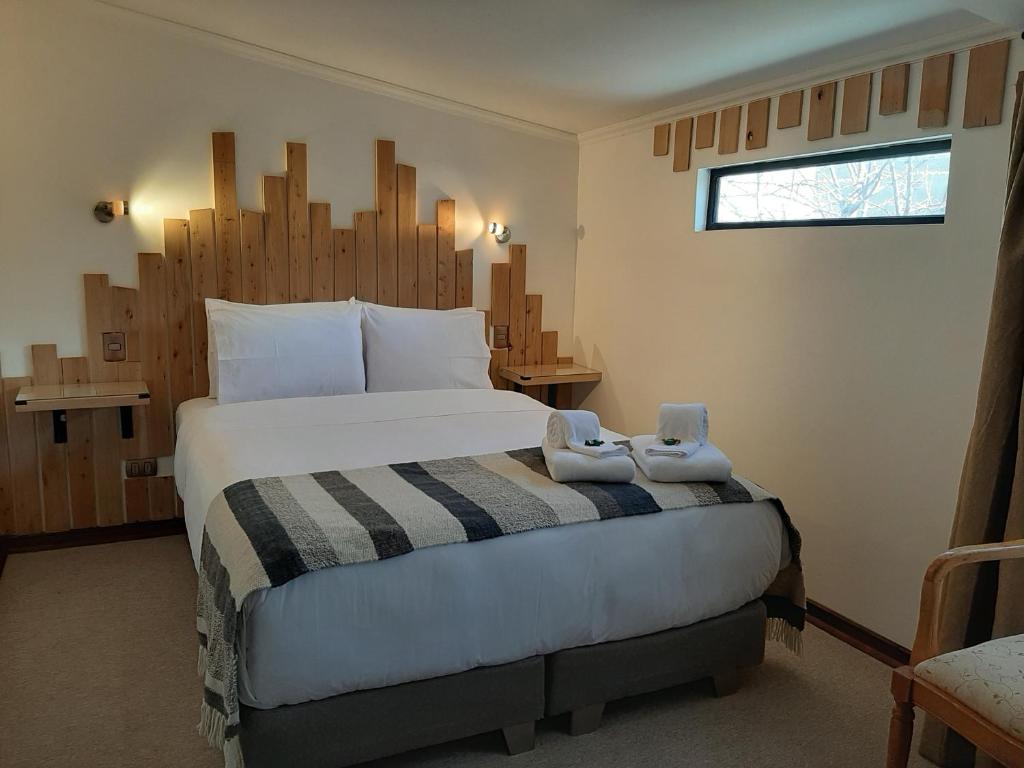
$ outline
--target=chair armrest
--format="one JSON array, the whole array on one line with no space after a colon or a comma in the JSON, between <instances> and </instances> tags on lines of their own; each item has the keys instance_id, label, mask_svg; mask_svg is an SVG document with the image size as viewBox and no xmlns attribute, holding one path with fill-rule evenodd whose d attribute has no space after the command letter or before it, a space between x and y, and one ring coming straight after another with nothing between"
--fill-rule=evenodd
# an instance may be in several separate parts
<instances>
[{"instance_id":1,"label":"chair armrest","mask_svg":"<svg viewBox=\"0 0 1024 768\"><path fill-rule=\"evenodd\" d=\"M927 569L922 587L919 620L911 658L912 666L939 654L938 632L941 618L940 603L945 579L952 570L966 564L1015 559L1024 559L1024 539L1013 541L964 546L948 550L936 558Z\"/></svg>"}]
</instances>

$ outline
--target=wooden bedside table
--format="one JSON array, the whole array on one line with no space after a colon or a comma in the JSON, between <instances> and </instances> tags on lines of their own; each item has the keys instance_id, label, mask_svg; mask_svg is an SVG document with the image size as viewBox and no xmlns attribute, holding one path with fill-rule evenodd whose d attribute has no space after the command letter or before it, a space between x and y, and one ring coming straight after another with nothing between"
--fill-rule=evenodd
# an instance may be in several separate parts
<instances>
[{"instance_id":1,"label":"wooden bedside table","mask_svg":"<svg viewBox=\"0 0 1024 768\"><path fill-rule=\"evenodd\" d=\"M522 392L524 387L548 386L547 404L554 408L557 401L557 387L562 386L570 386L575 383L599 382L602 378L602 372L595 369L572 363L566 364L546 364L503 367L499 371L500 376L511 383L516 390Z\"/></svg>"},{"instance_id":2,"label":"wooden bedside table","mask_svg":"<svg viewBox=\"0 0 1024 768\"><path fill-rule=\"evenodd\" d=\"M149 406L150 394L145 381L82 384L26 386L19 390L15 399L15 413L52 412L54 440L58 444L67 442L67 410L110 408L115 407L120 408L121 435L123 439L131 439L134 435L132 406Z\"/></svg>"}]
</instances>

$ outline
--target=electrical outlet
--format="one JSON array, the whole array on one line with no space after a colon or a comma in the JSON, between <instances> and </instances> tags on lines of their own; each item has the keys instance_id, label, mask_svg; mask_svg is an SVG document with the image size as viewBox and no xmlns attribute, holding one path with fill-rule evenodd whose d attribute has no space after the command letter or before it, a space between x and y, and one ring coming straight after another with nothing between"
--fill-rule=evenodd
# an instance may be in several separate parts
<instances>
[{"instance_id":1,"label":"electrical outlet","mask_svg":"<svg viewBox=\"0 0 1024 768\"><path fill-rule=\"evenodd\" d=\"M103 348L103 357L105 362L121 362L126 360L126 351L125 334L122 332L106 332L102 334Z\"/></svg>"},{"instance_id":2,"label":"electrical outlet","mask_svg":"<svg viewBox=\"0 0 1024 768\"><path fill-rule=\"evenodd\" d=\"M129 478L138 478L153 477L157 476L158 470L158 462L156 458L127 460L125 463L125 475Z\"/></svg>"}]
</instances>

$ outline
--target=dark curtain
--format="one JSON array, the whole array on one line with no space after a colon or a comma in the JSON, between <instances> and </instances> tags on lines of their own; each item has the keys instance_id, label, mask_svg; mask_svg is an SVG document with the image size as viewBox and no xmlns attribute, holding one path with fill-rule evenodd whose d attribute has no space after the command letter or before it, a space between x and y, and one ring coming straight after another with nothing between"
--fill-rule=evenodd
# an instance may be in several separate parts
<instances>
[{"instance_id":1,"label":"dark curtain","mask_svg":"<svg viewBox=\"0 0 1024 768\"><path fill-rule=\"evenodd\" d=\"M1018 77L1012 128L1007 194L987 340L982 367L975 419L966 454L950 542L951 546L1024 538L1024 421L1022 417L1022 394L1024 390L1024 120L1021 116L1023 71ZM1024 633L1024 561L957 569L951 576L943 600L941 638L943 651L968 647L990 639ZM975 750L969 743L930 717L924 727L921 754L946 768L973 768L976 763ZM977 766L995 766L987 756L978 755Z\"/></svg>"}]
</instances>

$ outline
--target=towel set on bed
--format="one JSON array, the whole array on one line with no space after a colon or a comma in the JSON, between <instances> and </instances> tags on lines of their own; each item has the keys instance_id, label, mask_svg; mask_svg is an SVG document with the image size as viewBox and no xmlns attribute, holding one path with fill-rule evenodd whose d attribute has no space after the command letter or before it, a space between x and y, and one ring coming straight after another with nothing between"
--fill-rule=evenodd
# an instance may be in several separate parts
<instances>
[{"instance_id":1,"label":"towel set on bed","mask_svg":"<svg viewBox=\"0 0 1024 768\"><path fill-rule=\"evenodd\" d=\"M574 410L554 411L549 415L545 437L542 443L542 448L549 474L555 482L631 482L635 475L635 466L626 446L604 441L601 437L601 429L597 415L590 411Z\"/></svg>"},{"instance_id":2,"label":"towel set on bed","mask_svg":"<svg viewBox=\"0 0 1024 768\"><path fill-rule=\"evenodd\" d=\"M715 446L708 441L708 414L705 404L664 404L660 406L657 435L641 435L631 439L632 455L639 467L650 480L658 482L727 482L732 474L732 462Z\"/></svg>"}]
</instances>

